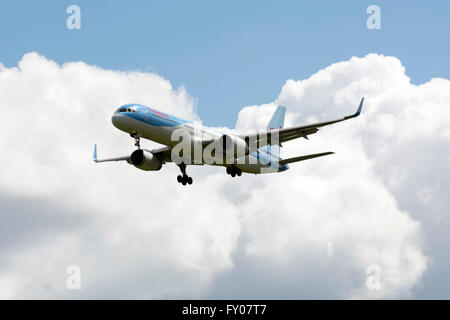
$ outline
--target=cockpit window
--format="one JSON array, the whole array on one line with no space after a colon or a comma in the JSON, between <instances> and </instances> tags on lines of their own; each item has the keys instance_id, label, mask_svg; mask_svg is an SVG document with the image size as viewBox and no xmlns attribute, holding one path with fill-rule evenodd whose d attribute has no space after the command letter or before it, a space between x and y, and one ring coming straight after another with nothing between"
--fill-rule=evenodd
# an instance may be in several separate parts
<instances>
[{"instance_id":1,"label":"cockpit window","mask_svg":"<svg viewBox=\"0 0 450 320\"><path fill-rule=\"evenodd\" d=\"M123 113L127 112L130 113L134 113L136 112L136 108L134 107L121 107L115 111L118 113Z\"/></svg>"}]
</instances>

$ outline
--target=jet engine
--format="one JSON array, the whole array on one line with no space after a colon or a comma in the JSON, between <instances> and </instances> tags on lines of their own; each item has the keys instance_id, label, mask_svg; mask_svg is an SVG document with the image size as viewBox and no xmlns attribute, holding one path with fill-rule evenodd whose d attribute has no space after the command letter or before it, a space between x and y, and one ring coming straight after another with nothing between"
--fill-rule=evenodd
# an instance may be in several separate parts
<instances>
[{"instance_id":1,"label":"jet engine","mask_svg":"<svg viewBox=\"0 0 450 320\"><path fill-rule=\"evenodd\" d=\"M219 139L219 145L222 150L223 154L227 156L232 156L235 158L243 156L248 154L249 149L247 143L242 139L236 136L224 134Z\"/></svg>"},{"instance_id":2,"label":"jet engine","mask_svg":"<svg viewBox=\"0 0 450 320\"><path fill-rule=\"evenodd\" d=\"M162 165L162 163L149 151L139 149L134 151L131 155L130 160L131 164L137 168L146 171L156 171L161 169Z\"/></svg>"}]
</instances>

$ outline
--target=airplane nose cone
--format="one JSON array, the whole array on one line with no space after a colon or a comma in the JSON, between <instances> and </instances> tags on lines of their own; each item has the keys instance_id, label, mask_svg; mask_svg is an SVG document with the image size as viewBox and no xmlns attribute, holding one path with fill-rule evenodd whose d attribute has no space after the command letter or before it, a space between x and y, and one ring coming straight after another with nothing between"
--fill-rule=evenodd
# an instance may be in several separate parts
<instances>
[{"instance_id":1,"label":"airplane nose cone","mask_svg":"<svg viewBox=\"0 0 450 320\"><path fill-rule=\"evenodd\" d=\"M121 116L122 115L114 114L111 119L112 123L115 127L121 129L119 128L120 124L120 120Z\"/></svg>"}]
</instances>

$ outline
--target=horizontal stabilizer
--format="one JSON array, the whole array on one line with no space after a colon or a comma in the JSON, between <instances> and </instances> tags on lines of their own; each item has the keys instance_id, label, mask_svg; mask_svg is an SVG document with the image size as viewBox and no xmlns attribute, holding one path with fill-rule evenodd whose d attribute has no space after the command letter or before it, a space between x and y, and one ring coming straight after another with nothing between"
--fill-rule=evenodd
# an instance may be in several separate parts
<instances>
[{"instance_id":1,"label":"horizontal stabilizer","mask_svg":"<svg viewBox=\"0 0 450 320\"><path fill-rule=\"evenodd\" d=\"M280 160L279 163L281 165L305 160L323 156L334 154L334 152L323 152L325 153L320 153L307 155L295 157L287 159Z\"/></svg>"}]
</instances>

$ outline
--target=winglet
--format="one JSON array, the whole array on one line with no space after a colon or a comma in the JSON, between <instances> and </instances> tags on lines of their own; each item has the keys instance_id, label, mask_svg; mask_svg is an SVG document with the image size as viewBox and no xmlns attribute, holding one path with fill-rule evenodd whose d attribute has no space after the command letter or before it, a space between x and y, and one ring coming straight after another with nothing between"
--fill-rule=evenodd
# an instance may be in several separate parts
<instances>
[{"instance_id":1,"label":"winglet","mask_svg":"<svg viewBox=\"0 0 450 320\"><path fill-rule=\"evenodd\" d=\"M362 97L361 101L357 110L355 114L345 117L343 118L347 119L356 117L360 115L362 108L364 100L364 97Z\"/></svg>"},{"instance_id":2,"label":"winglet","mask_svg":"<svg viewBox=\"0 0 450 320\"><path fill-rule=\"evenodd\" d=\"M93 161L96 162L98 161L97 156L97 144L95 144L94 149L93 157Z\"/></svg>"},{"instance_id":3,"label":"winglet","mask_svg":"<svg viewBox=\"0 0 450 320\"><path fill-rule=\"evenodd\" d=\"M354 113L355 117L360 115L362 108L364 100L364 97L362 97L362 98L356 113L355 114Z\"/></svg>"}]
</instances>

